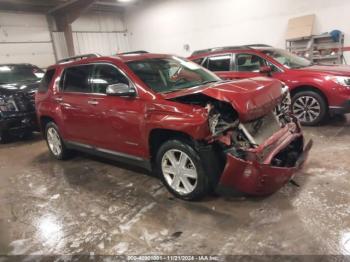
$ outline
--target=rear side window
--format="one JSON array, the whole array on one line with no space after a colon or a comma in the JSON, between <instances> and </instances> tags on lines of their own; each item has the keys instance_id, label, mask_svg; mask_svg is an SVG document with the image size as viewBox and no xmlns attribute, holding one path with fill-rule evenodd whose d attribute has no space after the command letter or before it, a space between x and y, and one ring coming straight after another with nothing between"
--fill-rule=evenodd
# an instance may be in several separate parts
<instances>
[{"instance_id":1,"label":"rear side window","mask_svg":"<svg viewBox=\"0 0 350 262\"><path fill-rule=\"evenodd\" d=\"M79 66L75 66L65 69L63 81L63 88L64 92L74 92L87 93L91 93L91 88L90 81L89 81L92 70L93 65L83 65Z\"/></svg>"},{"instance_id":2,"label":"rear side window","mask_svg":"<svg viewBox=\"0 0 350 262\"><path fill-rule=\"evenodd\" d=\"M38 92L47 92L48 89L52 81L53 77L55 73L55 69L50 69L48 70L47 70L42 80L41 81L40 85L38 89Z\"/></svg>"},{"instance_id":3,"label":"rear side window","mask_svg":"<svg viewBox=\"0 0 350 262\"><path fill-rule=\"evenodd\" d=\"M206 67L211 71L230 71L231 57L231 55L223 55L219 56L215 56L209 57L208 58L206 62Z\"/></svg>"}]
</instances>

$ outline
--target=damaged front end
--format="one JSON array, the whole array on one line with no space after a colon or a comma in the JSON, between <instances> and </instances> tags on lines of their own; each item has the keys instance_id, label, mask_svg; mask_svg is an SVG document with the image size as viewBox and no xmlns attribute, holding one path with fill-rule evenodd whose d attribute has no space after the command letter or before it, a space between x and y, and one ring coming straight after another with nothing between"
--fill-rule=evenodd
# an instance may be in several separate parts
<instances>
[{"instance_id":1,"label":"damaged front end","mask_svg":"<svg viewBox=\"0 0 350 262\"><path fill-rule=\"evenodd\" d=\"M174 98L178 102L200 106L207 110L210 135L204 140L204 145L219 149L219 154L223 153L224 160L221 174L218 180L218 189L224 189L231 188L252 195L267 195L276 191L293 178L294 173L303 165L312 146L312 140L305 147L304 138L298 120L291 114L290 99L288 87L283 87L282 93L271 102L267 100L263 105L253 109L253 113L245 113L244 120L234 108L233 103L224 99L217 99L202 93ZM256 117L258 109L260 115ZM253 119L248 118L253 115Z\"/></svg>"},{"instance_id":2,"label":"damaged front end","mask_svg":"<svg viewBox=\"0 0 350 262\"><path fill-rule=\"evenodd\" d=\"M292 179L294 175L303 165L312 146L312 141L309 141L305 147L304 138L297 119L292 114L290 108L290 99L289 92L285 91L281 102L276 106L274 110L264 116L249 122L241 123L237 118L230 122L218 113L214 114L209 114L209 123L213 136L210 142L220 144L226 156L226 163L218 184L218 189L233 188L241 192L253 195L267 195L275 192Z\"/></svg>"}]
</instances>

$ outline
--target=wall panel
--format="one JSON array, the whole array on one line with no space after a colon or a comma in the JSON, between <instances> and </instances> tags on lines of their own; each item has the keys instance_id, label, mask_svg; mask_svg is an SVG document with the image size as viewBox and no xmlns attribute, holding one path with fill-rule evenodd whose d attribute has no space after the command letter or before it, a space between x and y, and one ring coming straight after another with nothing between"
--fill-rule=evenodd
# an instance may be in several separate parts
<instances>
[{"instance_id":1,"label":"wall panel","mask_svg":"<svg viewBox=\"0 0 350 262\"><path fill-rule=\"evenodd\" d=\"M15 12L0 12L0 63L32 63L44 68L55 62L55 57L47 22L45 15L37 14L31 14Z\"/></svg>"}]
</instances>

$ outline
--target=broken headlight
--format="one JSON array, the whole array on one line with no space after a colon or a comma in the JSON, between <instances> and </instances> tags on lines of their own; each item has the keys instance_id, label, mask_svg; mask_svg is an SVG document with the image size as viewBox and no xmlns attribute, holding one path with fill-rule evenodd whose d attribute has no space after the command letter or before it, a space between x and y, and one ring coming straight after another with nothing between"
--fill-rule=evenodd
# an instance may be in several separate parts
<instances>
[{"instance_id":1,"label":"broken headlight","mask_svg":"<svg viewBox=\"0 0 350 262\"><path fill-rule=\"evenodd\" d=\"M232 129L238 126L239 122L235 113L231 107L226 104L222 103L216 104L218 105L213 105L209 103L209 104L206 105L206 109L208 110L209 114L208 120L209 126L209 128L213 136L216 136L221 135L226 131L230 129Z\"/></svg>"},{"instance_id":2,"label":"broken headlight","mask_svg":"<svg viewBox=\"0 0 350 262\"><path fill-rule=\"evenodd\" d=\"M3 97L1 98L0 99L0 112L11 112L18 111L18 109L13 99L11 98L7 98Z\"/></svg>"},{"instance_id":3,"label":"broken headlight","mask_svg":"<svg viewBox=\"0 0 350 262\"><path fill-rule=\"evenodd\" d=\"M280 104L275 107L274 112L281 125L282 126L291 121L291 120L290 116L292 111L291 108L291 98L288 86L286 85L285 84L282 88L282 100Z\"/></svg>"}]
</instances>

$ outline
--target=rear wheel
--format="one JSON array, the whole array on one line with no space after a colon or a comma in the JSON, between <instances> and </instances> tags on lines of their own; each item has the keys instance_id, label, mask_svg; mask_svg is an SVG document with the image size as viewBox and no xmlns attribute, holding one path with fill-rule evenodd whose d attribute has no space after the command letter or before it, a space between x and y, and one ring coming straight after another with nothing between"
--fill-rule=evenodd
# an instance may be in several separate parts
<instances>
[{"instance_id":1,"label":"rear wheel","mask_svg":"<svg viewBox=\"0 0 350 262\"><path fill-rule=\"evenodd\" d=\"M56 159L61 160L68 158L69 154L69 150L66 148L60 135L59 130L56 124L52 122L50 122L46 125L45 132L45 136L47 143L49 149L51 153Z\"/></svg>"},{"instance_id":2,"label":"rear wheel","mask_svg":"<svg viewBox=\"0 0 350 262\"><path fill-rule=\"evenodd\" d=\"M20 135L20 138L25 140L28 139L32 138L33 136L33 131L29 130L24 132Z\"/></svg>"},{"instance_id":3,"label":"rear wheel","mask_svg":"<svg viewBox=\"0 0 350 262\"><path fill-rule=\"evenodd\" d=\"M9 137L6 131L0 131L0 144L4 144L8 142L9 141Z\"/></svg>"},{"instance_id":4,"label":"rear wheel","mask_svg":"<svg viewBox=\"0 0 350 262\"><path fill-rule=\"evenodd\" d=\"M326 118L327 112L327 103L321 95L316 92L312 91L303 91L297 93L292 99L292 107L294 115L297 117L302 125L313 126L319 124Z\"/></svg>"},{"instance_id":5,"label":"rear wheel","mask_svg":"<svg viewBox=\"0 0 350 262\"><path fill-rule=\"evenodd\" d=\"M205 171L199 155L192 146L184 141L176 140L171 140L166 142L159 148L156 159L156 168L164 184L171 193L177 197L186 200L197 200L205 196L210 192L212 187L209 176Z\"/></svg>"}]
</instances>

